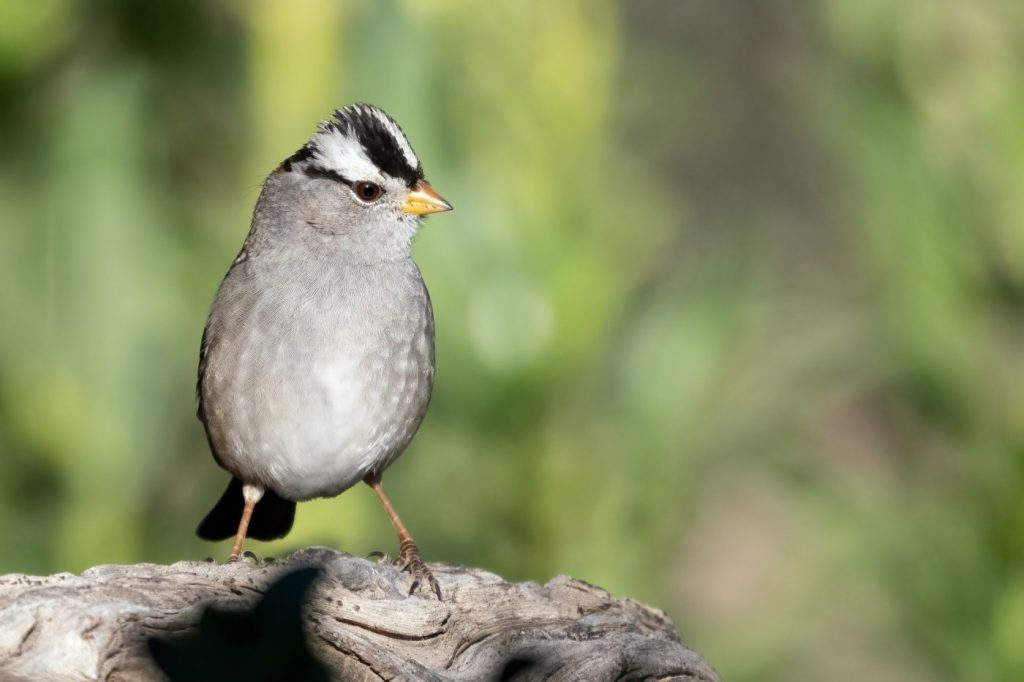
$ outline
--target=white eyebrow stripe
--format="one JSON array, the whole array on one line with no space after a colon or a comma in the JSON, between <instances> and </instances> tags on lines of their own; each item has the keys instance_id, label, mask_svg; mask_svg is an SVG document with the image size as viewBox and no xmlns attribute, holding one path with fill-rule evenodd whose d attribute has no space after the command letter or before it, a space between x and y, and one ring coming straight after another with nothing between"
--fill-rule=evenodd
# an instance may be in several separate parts
<instances>
[{"instance_id":1,"label":"white eyebrow stripe","mask_svg":"<svg viewBox=\"0 0 1024 682\"><path fill-rule=\"evenodd\" d=\"M367 157L358 140L344 135L336 128L324 124L312 138L313 158L319 162L325 169L335 171L347 179L358 180L383 180L380 171L372 161Z\"/></svg>"},{"instance_id":2,"label":"white eyebrow stripe","mask_svg":"<svg viewBox=\"0 0 1024 682\"><path fill-rule=\"evenodd\" d=\"M398 125L385 113L381 110L374 107L359 106L361 110L369 113L375 117L385 128L388 131L399 146L408 165L414 170L419 167L419 161L414 152L408 140Z\"/></svg>"}]
</instances>

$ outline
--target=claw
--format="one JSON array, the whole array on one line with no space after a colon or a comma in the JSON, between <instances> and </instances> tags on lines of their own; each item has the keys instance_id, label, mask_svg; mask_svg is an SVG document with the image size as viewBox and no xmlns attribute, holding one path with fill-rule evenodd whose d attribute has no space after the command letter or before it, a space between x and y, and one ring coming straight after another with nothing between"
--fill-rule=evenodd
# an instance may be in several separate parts
<instances>
[{"instance_id":1,"label":"claw","mask_svg":"<svg viewBox=\"0 0 1024 682\"><path fill-rule=\"evenodd\" d=\"M439 600L442 600L441 590L439 584L421 558L417 546L408 539L402 545L399 559L401 563L399 571L408 573L414 578L408 594L412 595L426 583L437 596Z\"/></svg>"},{"instance_id":2,"label":"claw","mask_svg":"<svg viewBox=\"0 0 1024 682\"><path fill-rule=\"evenodd\" d=\"M441 593L439 585L428 568L423 562L417 546L394 510L381 485L380 472L372 472L363 479L374 491L387 513L398 536L400 546L398 559L395 563L400 566L400 571L409 573L413 578L410 595L422 586L425 579L440 601Z\"/></svg>"}]
</instances>

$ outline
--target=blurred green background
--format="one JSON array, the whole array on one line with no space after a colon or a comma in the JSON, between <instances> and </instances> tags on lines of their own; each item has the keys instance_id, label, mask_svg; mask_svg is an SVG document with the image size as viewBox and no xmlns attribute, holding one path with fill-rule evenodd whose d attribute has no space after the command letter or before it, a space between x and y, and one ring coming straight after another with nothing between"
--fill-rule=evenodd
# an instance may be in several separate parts
<instances>
[{"instance_id":1,"label":"blurred green background","mask_svg":"<svg viewBox=\"0 0 1024 682\"><path fill-rule=\"evenodd\" d=\"M730 680L1024 680L1024 6L1019 0L636 1L431 2L35 0L0 4L0 533L2 572L80 571L96 563L223 557L228 547L197 541L192 530L226 485L193 414L199 336L215 289L243 240L260 183L335 108L356 100L377 103L402 122L436 187L457 209L427 222L415 248L437 310L438 379L431 410L411 449L385 476L387 489L429 560L479 565L516 579L544 580L564 572L667 609L682 636ZM371 492L361 485L339 498L300 505L295 531L284 542L251 545L261 555L321 543L357 554L395 549L394 534Z\"/></svg>"}]
</instances>

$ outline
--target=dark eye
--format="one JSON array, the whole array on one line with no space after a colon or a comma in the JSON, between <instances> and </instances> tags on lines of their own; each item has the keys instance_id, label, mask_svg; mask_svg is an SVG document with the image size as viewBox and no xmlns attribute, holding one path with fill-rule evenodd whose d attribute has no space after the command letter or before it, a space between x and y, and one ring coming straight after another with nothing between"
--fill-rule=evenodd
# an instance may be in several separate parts
<instances>
[{"instance_id":1,"label":"dark eye","mask_svg":"<svg viewBox=\"0 0 1024 682\"><path fill-rule=\"evenodd\" d=\"M353 189L357 197L363 201L368 202L374 202L382 196L383 190L380 185L370 182L358 182L354 184Z\"/></svg>"}]
</instances>

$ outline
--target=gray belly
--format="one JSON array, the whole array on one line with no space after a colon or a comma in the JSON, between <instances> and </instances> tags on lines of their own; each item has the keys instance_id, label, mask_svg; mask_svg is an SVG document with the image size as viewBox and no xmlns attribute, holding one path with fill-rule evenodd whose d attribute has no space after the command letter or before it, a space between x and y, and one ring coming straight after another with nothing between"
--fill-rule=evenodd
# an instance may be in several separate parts
<instances>
[{"instance_id":1,"label":"gray belly","mask_svg":"<svg viewBox=\"0 0 1024 682\"><path fill-rule=\"evenodd\" d=\"M359 314L334 305L325 309L305 301L297 307L267 310L258 305L223 330L210 346L201 390L207 430L220 464L243 480L262 483L288 499L298 500L337 495L372 472L380 472L398 457L410 442L425 414L433 383L433 320L425 289L420 297L399 305L376 306Z\"/></svg>"}]
</instances>

